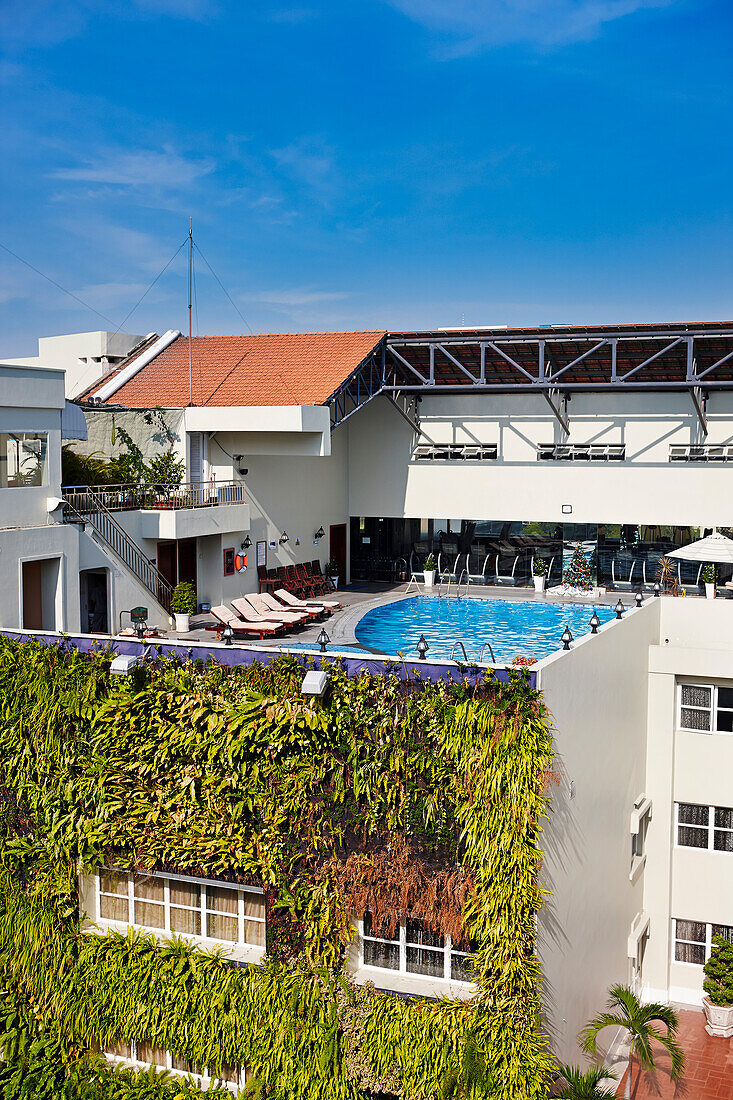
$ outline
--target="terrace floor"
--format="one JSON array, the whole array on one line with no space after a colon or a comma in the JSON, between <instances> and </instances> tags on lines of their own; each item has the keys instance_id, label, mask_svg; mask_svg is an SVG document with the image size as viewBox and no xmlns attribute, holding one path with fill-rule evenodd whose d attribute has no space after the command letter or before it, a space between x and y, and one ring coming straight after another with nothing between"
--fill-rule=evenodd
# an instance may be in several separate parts
<instances>
[{"instance_id":1,"label":"terrace floor","mask_svg":"<svg viewBox=\"0 0 733 1100\"><path fill-rule=\"evenodd\" d=\"M357 622L372 608L390 603L410 595L421 595L426 592L421 584L417 592L414 584L403 583L395 585L371 584L347 585L330 597L340 601L343 607L324 622L320 622L277 639L265 639L263 643L252 639L248 641L242 639L241 644L253 644L279 647L314 643L324 625L332 645L344 647L359 646L355 633ZM574 601L572 596L554 594L536 595L533 588L500 586L473 586L467 594L461 593L461 598L500 599L515 601ZM192 616L190 631L183 636L170 631L168 636L175 641L197 640L210 642L216 636L205 627L214 625L214 621L208 614ZM595 600L584 596L579 602L615 605L620 597L626 607L633 606L634 593L607 592ZM450 593L455 595L455 585ZM437 587L432 591L437 594Z\"/></svg>"},{"instance_id":2,"label":"terrace floor","mask_svg":"<svg viewBox=\"0 0 733 1100\"><path fill-rule=\"evenodd\" d=\"M670 1081L668 1074L669 1058L664 1052L660 1054L658 1060L659 1069L655 1075L644 1073L638 1078L638 1069L634 1070L632 1089L632 1100L710 1100L733 1100L733 1039L711 1038L705 1030L705 1019L702 1010L680 1009L678 1013L680 1022L679 1038L685 1052L686 1067L684 1080L677 1086ZM616 1095L621 1098L624 1094L625 1080L622 1080Z\"/></svg>"}]
</instances>

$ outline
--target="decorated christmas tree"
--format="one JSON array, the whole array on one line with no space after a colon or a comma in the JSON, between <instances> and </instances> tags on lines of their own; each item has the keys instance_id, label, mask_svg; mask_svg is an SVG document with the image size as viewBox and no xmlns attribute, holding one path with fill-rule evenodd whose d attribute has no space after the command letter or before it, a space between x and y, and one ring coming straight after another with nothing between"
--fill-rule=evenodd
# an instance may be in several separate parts
<instances>
[{"instance_id":1,"label":"decorated christmas tree","mask_svg":"<svg viewBox=\"0 0 733 1100\"><path fill-rule=\"evenodd\" d=\"M589 562L583 553L582 548L577 546L565 571L564 576L564 581L566 585L581 589L587 589L591 588L593 584Z\"/></svg>"}]
</instances>

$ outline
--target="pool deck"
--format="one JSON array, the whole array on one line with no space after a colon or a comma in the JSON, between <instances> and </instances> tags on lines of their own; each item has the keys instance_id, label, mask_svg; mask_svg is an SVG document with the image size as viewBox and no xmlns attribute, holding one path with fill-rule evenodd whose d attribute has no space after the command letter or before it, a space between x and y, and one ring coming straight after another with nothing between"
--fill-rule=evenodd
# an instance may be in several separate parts
<instances>
[{"instance_id":1,"label":"pool deck","mask_svg":"<svg viewBox=\"0 0 733 1100\"><path fill-rule=\"evenodd\" d=\"M314 643L324 626L332 646L362 648L356 637L355 630L360 619L372 609L390 604L409 596L431 595L438 599L438 587L425 590L421 584L417 591L414 584L403 583L396 585L361 584L344 587L331 597L340 600L342 608L326 620L293 632L277 639L265 639L261 645L276 648L286 647L291 643L298 646ZM571 595L562 590L538 594L530 587L488 586L472 586L468 592L462 589L461 598L546 603L550 602L596 604L614 606L620 597L626 607L634 606L634 592L609 591L595 598ZM173 631L167 632L169 639L179 641L194 640L211 642L216 636L205 627L214 625L214 620L203 613L192 617L191 630L184 634L177 634ZM455 597L455 585L450 593L444 593Z\"/></svg>"}]
</instances>

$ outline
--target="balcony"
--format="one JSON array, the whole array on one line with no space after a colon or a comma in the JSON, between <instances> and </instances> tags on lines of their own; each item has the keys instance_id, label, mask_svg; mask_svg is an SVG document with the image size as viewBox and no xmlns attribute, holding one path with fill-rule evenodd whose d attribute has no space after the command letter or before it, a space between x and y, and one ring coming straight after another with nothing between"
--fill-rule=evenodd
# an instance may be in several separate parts
<instances>
[{"instance_id":1,"label":"balcony","mask_svg":"<svg viewBox=\"0 0 733 1100\"><path fill-rule=\"evenodd\" d=\"M139 485L116 485L67 487L62 490L63 498L82 516L97 508L116 513L139 512L140 524L136 533L140 538L159 539L179 539L247 531L250 524L249 505L245 503L244 485L240 482L216 482L212 480L202 483ZM118 522L128 528L124 515L116 515Z\"/></svg>"}]
</instances>

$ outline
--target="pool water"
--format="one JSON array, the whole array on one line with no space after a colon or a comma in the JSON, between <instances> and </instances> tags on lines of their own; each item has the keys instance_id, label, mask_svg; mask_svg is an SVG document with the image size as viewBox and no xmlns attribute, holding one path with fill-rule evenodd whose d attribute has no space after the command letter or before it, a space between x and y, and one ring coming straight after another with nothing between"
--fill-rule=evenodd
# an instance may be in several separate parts
<instances>
[{"instance_id":1,"label":"pool water","mask_svg":"<svg viewBox=\"0 0 733 1100\"><path fill-rule=\"evenodd\" d=\"M541 658L561 648L561 636L567 626L576 639L590 632L589 620L595 610L602 624L615 617L611 607L572 603L446 598L417 596L376 608L366 614L357 625L355 633L359 643L383 653L393 655L400 651L407 657L414 657L419 636L423 634L429 646L427 659L449 659L455 642L462 641L469 661L478 661L482 645L489 641L493 650L496 664L510 664L516 656ZM490 651L486 645L482 661L492 664ZM453 657L463 661L463 652L457 646Z\"/></svg>"}]
</instances>

